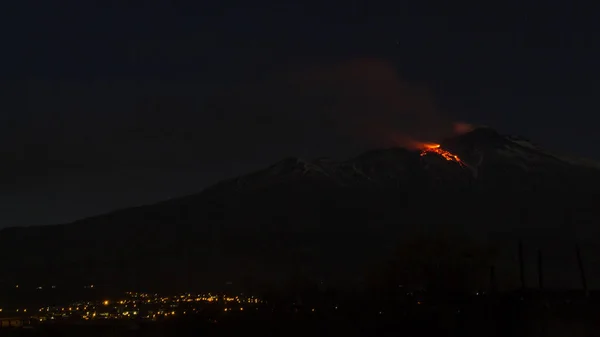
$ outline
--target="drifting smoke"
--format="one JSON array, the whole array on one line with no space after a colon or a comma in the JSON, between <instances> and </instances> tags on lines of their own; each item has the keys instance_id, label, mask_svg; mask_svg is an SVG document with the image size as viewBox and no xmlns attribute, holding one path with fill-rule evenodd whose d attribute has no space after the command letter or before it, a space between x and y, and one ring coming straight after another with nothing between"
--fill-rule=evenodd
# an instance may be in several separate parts
<instances>
[{"instance_id":1,"label":"drifting smoke","mask_svg":"<svg viewBox=\"0 0 600 337\"><path fill-rule=\"evenodd\" d=\"M332 142L331 135L340 138L351 139L371 147L382 147L399 146L411 148L422 148L422 144L428 142L438 142L442 139L451 135L468 131L470 126L462 123L456 124L442 114L436 106L432 95L424 88L400 79L395 68L387 62L375 59L357 59L349 61L325 66L314 66L295 71L288 71L242 88L233 97L228 99L231 110L236 109L256 111L259 116L257 120L262 124L261 135L272 140L277 139L281 142L295 142L299 139L322 139L324 145Z\"/></svg>"},{"instance_id":2,"label":"drifting smoke","mask_svg":"<svg viewBox=\"0 0 600 337\"><path fill-rule=\"evenodd\" d=\"M461 122L458 122L454 123L454 132L459 135L462 134L472 131L475 127L472 125L467 123Z\"/></svg>"}]
</instances>

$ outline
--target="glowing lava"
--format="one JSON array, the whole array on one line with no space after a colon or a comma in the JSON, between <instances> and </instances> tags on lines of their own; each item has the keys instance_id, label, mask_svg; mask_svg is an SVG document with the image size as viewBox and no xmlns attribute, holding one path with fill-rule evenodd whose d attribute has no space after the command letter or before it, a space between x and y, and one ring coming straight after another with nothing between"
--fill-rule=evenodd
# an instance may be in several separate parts
<instances>
[{"instance_id":1,"label":"glowing lava","mask_svg":"<svg viewBox=\"0 0 600 337\"><path fill-rule=\"evenodd\" d=\"M427 143L422 145L422 150L420 156L424 156L430 153L434 153L440 156L449 161L453 161L458 163L463 166L463 163L460 158L456 155L450 152L443 149L442 149L440 144Z\"/></svg>"}]
</instances>

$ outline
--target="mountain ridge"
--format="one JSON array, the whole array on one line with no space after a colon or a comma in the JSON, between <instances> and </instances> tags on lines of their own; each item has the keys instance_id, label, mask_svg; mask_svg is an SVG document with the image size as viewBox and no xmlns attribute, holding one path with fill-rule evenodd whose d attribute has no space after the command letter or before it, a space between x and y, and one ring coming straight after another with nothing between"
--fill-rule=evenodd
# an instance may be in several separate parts
<instances>
[{"instance_id":1,"label":"mountain ridge","mask_svg":"<svg viewBox=\"0 0 600 337\"><path fill-rule=\"evenodd\" d=\"M88 219L110 215L175 202L180 199L193 198L203 193L209 192L228 184L243 185L245 180L263 176L270 179L274 176L290 174L313 175L323 178L336 174L360 176L366 182L375 180L358 168L364 168L364 164L378 162L382 165L391 166L389 160L396 160L408 157L416 158L423 150L410 150L403 147L397 146L369 150L345 160L334 161L329 158L320 157L313 160L293 156L287 157L264 168L232 178L226 179L208 186L200 192L142 205L117 209L102 214L96 215L73 221L67 224L79 223ZM597 169L600 174L600 163L586 158L574 158L559 156L545 150L524 137L512 135L506 136L499 133L491 127L482 126L464 134L442 140L441 145L457 152L462 159L470 169L476 168L483 161L483 157L472 157L474 151L481 155L481 148L473 148L467 149L455 146L456 138L469 143L475 142L479 145L484 144L484 150L491 142L495 151L512 145L530 152L534 151L538 156L567 165L571 165L575 168ZM0 231L16 228L25 228L43 226L60 226L65 224L50 224L46 225L12 226L5 228ZM513 150L514 154L509 151L500 152L501 155L518 157L527 155ZM344 176L335 181L341 187L348 186L344 183ZM519 166L523 165L522 158L519 158ZM482 137L485 141L481 142Z\"/></svg>"},{"instance_id":2,"label":"mountain ridge","mask_svg":"<svg viewBox=\"0 0 600 337\"><path fill-rule=\"evenodd\" d=\"M501 232L515 236L545 228L560 228L554 238L577 240L581 234L571 229L584 224L588 239L599 233L593 224L600 220L600 215L595 206L600 188L599 169L560 160L528 145L522 139L503 136L491 129L477 129L442 141L440 149L457 155L461 161L449 160L435 151L394 148L371 150L341 162L318 160L310 161L290 157L255 172L219 182L198 193L153 204L124 209L62 225L11 228L0 231L0 261L4 267L3 281L24 283L26 279L87 284L117 284L130 287L162 287L218 286L232 280L249 280L278 284L299 270L332 283L352 283L361 277L371 262L387 258L400 239L418 232L434 232L442 228L461 231L485 241L492 233ZM529 218L522 218L525 210Z\"/></svg>"}]
</instances>

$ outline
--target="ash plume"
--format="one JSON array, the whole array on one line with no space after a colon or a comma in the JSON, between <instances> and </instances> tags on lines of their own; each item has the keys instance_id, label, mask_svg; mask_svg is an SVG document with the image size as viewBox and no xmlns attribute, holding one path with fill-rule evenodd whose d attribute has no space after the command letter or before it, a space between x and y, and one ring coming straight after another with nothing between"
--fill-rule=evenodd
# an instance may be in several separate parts
<instances>
[{"instance_id":1,"label":"ash plume","mask_svg":"<svg viewBox=\"0 0 600 337\"><path fill-rule=\"evenodd\" d=\"M468 131L468 125L454 123L437 108L433 97L426 88L408 82L399 77L396 69L388 62L376 59L356 59L333 64L312 66L280 72L262 80L249 83L222 97L219 103L220 118L227 120L227 116L235 111L251 112L245 127L254 126L250 129L231 127L233 133L247 133L255 131L248 137L256 141L268 142L277 139L292 146L301 147L303 143L320 142L324 144L352 142L365 144L369 147L387 147L394 146L411 147L420 142L436 141L453 134Z\"/></svg>"},{"instance_id":2,"label":"ash plume","mask_svg":"<svg viewBox=\"0 0 600 337\"><path fill-rule=\"evenodd\" d=\"M329 95L334 103L329 111L323 111L334 123L338 132L347 133L366 141L375 146L395 146L412 147L415 143L438 140L455 132L455 125L436 107L433 95L424 87L409 83L398 76L397 71L392 65L384 61L373 59L358 59L327 67L312 69L302 75L301 80L305 86Z\"/></svg>"}]
</instances>

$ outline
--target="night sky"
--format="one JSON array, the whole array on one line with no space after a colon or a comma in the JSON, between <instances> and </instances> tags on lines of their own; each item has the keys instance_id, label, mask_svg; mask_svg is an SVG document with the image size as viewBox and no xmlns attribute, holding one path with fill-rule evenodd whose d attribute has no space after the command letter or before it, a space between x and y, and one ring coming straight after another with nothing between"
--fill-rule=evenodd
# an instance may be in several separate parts
<instances>
[{"instance_id":1,"label":"night sky","mask_svg":"<svg viewBox=\"0 0 600 337\"><path fill-rule=\"evenodd\" d=\"M419 1L404 5L352 0L323 2L294 1L198 1L192 6L175 1L144 1L142 6L127 5L128 1L19 1L3 2L0 9L1 48L0 59L0 227L62 223L120 208L159 201L196 192L218 180L255 170L287 156L344 158L373 147L388 146L397 134L425 140L446 135L453 120L488 125L504 133L523 135L548 149L600 159L598 123L600 59L597 12L591 8L576 8L568 1L520 2L516 6L492 7L489 2L461 7L448 0L427 8Z\"/></svg>"}]
</instances>

